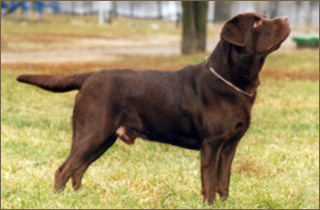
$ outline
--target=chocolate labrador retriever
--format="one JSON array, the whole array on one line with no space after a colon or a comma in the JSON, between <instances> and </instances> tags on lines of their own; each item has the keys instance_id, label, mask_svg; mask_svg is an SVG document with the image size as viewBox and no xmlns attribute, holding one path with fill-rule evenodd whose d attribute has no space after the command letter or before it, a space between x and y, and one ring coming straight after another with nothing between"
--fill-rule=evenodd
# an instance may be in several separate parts
<instances>
[{"instance_id":1,"label":"chocolate labrador retriever","mask_svg":"<svg viewBox=\"0 0 320 210\"><path fill-rule=\"evenodd\" d=\"M71 152L65 161L57 170L55 174L55 191L63 190L67 182L71 176L74 189L78 189L81 185L81 180L88 167L113 145L118 137L128 144L133 144L137 137L201 151L201 171L202 191L204 202L213 203L217 192L222 199L228 197L231 166L238 144L250 125L250 114L256 95L256 91L259 84L259 73L268 54L277 49L290 33L290 29L287 18L268 19L262 15L254 13L246 13L235 16L224 24L221 34L221 39L206 62L188 66L180 70L170 72L166 71L103 70L95 72L64 77L37 75L22 75L18 77L18 81L34 85L53 92L64 92L74 90L79 90L75 100L72 122L73 134Z\"/></svg>"}]
</instances>

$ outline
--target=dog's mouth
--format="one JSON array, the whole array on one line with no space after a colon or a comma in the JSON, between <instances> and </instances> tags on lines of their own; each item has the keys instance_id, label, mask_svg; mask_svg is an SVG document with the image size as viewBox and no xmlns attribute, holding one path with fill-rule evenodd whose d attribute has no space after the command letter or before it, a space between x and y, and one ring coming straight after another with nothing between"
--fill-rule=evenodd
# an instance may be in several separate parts
<instances>
[{"instance_id":1,"label":"dog's mouth","mask_svg":"<svg viewBox=\"0 0 320 210\"><path fill-rule=\"evenodd\" d=\"M291 29L289 25L288 20L286 17L281 17L283 18L277 18L276 20L279 25L279 30L278 28L280 36L279 37L279 41L282 42L287 38L291 31Z\"/></svg>"},{"instance_id":2,"label":"dog's mouth","mask_svg":"<svg viewBox=\"0 0 320 210\"><path fill-rule=\"evenodd\" d=\"M284 25L283 24L283 29L280 29L284 32L282 32L282 36L280 36L280 41L279 41L280 43L286 40L289 35L291 31L291 29L288 23Z\"/></svg>"},{"instance_id":3,"label":"dog's mouth","mask_svg":"<svg viewBox=\"0 0 320 210\"><path fill-rule=\"evenodd\" d=\"M287 21L285 22L284 22L278 30L279 30L279 34L275 40L266 50L270 52L273 51L279 48L283 42L287 39L291 31L291 29Z\"/></svg>"}]
</instances>

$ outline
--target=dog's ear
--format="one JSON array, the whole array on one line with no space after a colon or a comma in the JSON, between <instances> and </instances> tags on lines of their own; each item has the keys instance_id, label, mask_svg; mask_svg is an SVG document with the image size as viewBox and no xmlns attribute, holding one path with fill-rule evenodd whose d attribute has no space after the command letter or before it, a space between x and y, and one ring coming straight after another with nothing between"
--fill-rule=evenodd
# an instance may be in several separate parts
<instances>
[{"instance_id":1,"label":"dog's ear","mask_svg":"<svg viewBox=\"0 0 320 210\"><path fill-rule=\"evenodd\" d=\"M247 44L254 19L250 17L246 17L245 15L238 15L228 21L227 22L222 29L221 35L221 39L222 39L232 44L243 47Z\"/></svg>"}]
</instances>

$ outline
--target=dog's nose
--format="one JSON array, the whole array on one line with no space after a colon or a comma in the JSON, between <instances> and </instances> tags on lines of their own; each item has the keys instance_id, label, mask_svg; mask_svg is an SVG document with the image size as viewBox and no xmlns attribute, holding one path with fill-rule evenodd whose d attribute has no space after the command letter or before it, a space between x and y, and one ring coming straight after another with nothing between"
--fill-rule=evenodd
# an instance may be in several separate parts
<instances>
[{"instance_id":1,"label":"dog's nose","mask_svg":"<svg viewBox=\"0 0 320 210\"><path fill-rule=\"evenodd\" d=\"M285 16L283 17L282 17L279 19L283 22L288 22L288 18Z\"/></svg>"}]
</instances>

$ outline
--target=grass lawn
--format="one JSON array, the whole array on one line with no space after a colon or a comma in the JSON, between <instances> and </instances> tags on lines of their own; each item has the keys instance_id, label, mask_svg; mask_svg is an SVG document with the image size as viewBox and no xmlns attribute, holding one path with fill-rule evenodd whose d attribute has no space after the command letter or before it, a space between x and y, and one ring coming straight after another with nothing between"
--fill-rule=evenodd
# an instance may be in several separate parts
<instances>
[{"instance_id":1,"label":"grass lawn","mask_svg":"<svg viewBox=\"0 0 320 210\"><path fill-rule=\"evenodd\" d=\"M97 161L90 167L84 177L82 189L77 192L73 191L69 182L65 191L59 194L52 194L54 172L67 156L71 142L71 115L76 91L60 94L54 94L35 87L19 83L15 79L18 74L27 73L72 74L77 64L69 67L50 64L29 65L1 64L1 208L141 208L271 208L308 208L319 209L319 51L313 50L279 52L269 57L263 70L257 99L252 112L252 125L238 147L232 170L230 196L226 201L217 201L212 207L202 203L200 176L200 162L199 152L162 144L145 141L138 139L134 145L129 147L119 140ZM123 67L144 69L153 68L171 70L187 64L201 62L205 54L198 54L189 56L133 56L123 55L119 60L112 63L82 63L77 71L90 71L105 67ZM8 32L3 32L9 45L12 34L19 34L21 30L34 39L37 33L50 32L51 28L41 29L36 25L34 30L8 27ZM67 28L60 33L71 33L88 36L88 31L72 31L61 22L61 27ZM176 33L175 29L168 28L167 34ZM1 50L18 50L14 47L5 47ZM64 72L59 69L65 67Z\"/></svg>"}]
</instances>

